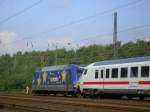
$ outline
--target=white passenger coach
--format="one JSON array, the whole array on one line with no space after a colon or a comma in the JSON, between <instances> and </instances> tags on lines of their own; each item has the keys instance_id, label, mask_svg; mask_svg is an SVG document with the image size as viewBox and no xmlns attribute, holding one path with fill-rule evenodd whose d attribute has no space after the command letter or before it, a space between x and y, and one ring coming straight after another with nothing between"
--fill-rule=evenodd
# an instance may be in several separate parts
<instances>
[{"instance_id":1,"label":"white passenger coach","mask_svg":"<svg viewBox=\"0 0 150 112\"><path fill-rule=\"evenodd\" d=\"M101 96L99 95L105 94L116 95L121 96L125 95L129 97L127 98L131 98L134 96L138 96L142 99L144 99L145 96L150 96L150 56L145 56L147 57L140 57L123 59L111 60L96 62L91 64L86 67L81 77L80 82L80 88L82 95L86 96L87 95L96 95Z\"/></svg>"}]
</instances>

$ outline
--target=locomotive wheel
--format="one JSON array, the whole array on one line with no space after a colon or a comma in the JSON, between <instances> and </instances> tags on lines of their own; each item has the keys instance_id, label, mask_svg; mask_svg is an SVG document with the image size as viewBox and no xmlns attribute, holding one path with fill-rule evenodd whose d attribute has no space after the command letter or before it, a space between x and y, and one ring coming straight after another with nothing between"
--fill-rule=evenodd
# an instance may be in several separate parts
<instances>
[{"instance_id":1,"label":"locomotive wheel","mask_svg":"<svg viewBox=\"0 0 150 112\"><path fill-rule=\"evenodd\" d=\"M84 98L86 98L86 94L82 93L81 96Z\"/></svg>"},{"instance_id":2,"label":"locomotive wheel","mask_svg":"<svg viewBox=\"0 0 150 112\"><path fill-rule=\"evenodd\" d=\"M77 97L77 93L75 92L74 91L71 95L74 97Z\"/></svg>"},{"instance_id":3,"label":"locomotive wheel","mask_svg":"<svg viewBox=\"0 0 150 112\"><path fill-rule=\"evenodd\" d=\"M144 100L144 96L140 96L140 100Z\"/></svg>"},{"instance_id":4,"label":"locomotive wheel","mask_svg":"<svg viewBox=\"0 0 150 112\"><path fill-rule=\"evenodd\" d=\"M56 93L53 93L54 96L56 96Z\"/></svg>"},{"instance_id":5,"label":"locomotive wheel","mask_svg":"<svg viewBox=\"0 0 150 112\"><path fill-rule=\"evenodd\" d=\"M129 100L132 100L132 96L127 96Z\"/></svg>"}]
</instances>

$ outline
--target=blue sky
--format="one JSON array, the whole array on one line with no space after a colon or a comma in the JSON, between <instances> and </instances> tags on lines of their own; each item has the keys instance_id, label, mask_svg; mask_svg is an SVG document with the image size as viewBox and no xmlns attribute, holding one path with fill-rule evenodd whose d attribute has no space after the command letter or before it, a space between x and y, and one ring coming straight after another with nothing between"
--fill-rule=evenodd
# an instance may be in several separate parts
<instances>
[{"instance_id":1,"label":"blue sky","mask_svg":"<svg viewBox=\"0 0 150 112\"><path fill-rule=\"evenodd\" d=\"M7 21L0 25L0 40L1 44L0 54L9 53L14 53L19 50L23 51L42 50L47 50L49 42L49 49L54 49L56 43L58 47L67 47L65 48L78 47L83 45L96 44L108 44L112 43L113 21L113 12L116 11L118 12L118 32L122 30L145 25L150 25L150 0L42 0L42 2L34 7L15 17ZM0 21L1 21L40 0L0 0ZM124 43L130 41L134 41L138 39L150 40L150 27L148 26L132 30L118 33L118 39ZM130 2L135 2L135 3L126 7L122 7L122 8L110 11L104 14L97 15L98 14L99 13L121 6L125 4L132 3ZM69 23L94 15L98 16L88 19L72 25L68 25ZM70 46L66 46L69 41L71 44ZM61 27L62 25L66 25L66 27ZM51 29L58 28L55 30Z\"/></svg>"}]
</instances>

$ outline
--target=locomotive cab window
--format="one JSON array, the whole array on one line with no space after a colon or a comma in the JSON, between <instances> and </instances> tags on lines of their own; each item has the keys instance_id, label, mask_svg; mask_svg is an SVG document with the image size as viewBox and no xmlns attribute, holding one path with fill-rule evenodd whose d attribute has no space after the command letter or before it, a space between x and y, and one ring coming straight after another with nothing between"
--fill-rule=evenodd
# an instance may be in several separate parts
<instances>
[{"instance_id":1,"label":"locomotive cab window","mask_svg":"<svg viewBox=\"0 0 150 112\"><path fill-rule=\"evenodd\" d=\"M112 78L118 78L118 68L112 68Z\"/></svg>"},{"instance_id":2,"label":"locomotive cab window","mask_svg":"<svg viewBox=\"0 0 150 112\"><path fill-rule=\"evenodd\" d=\"M149 66L142 66L141 69L141 77L149 77Z\"/></svg>"},{"instance_id":3,"label":"locomotive cab window","mask_svg":"<svg viewBox=\"0 0 150 112\"><path fill-rule=\"evenodd\" d=\"M95 70L95 79L99 78L98 77L99 71L97 70Z\"/></svg>"},{"instance_id":4,"label":"locomotive cab window","mask_svg":"<svg viewBox=\"0 0 150 112\"><path fill-rule=\"evenodd\" d=\"M85 69L83 73L85 76L87 73L87 69Z\"/></svg>"},{"instance_id":5,"label":"locomotive cab window","mask_svg":"<svg viewBox=\"0 0 150 112\"><path fill-rule=\"evenodd\" d=\"M127 78L128 72L128 68L121 68L121 76L119 77L123 78Z\"/></svg>"},{"instance_id":6,"label":"locomotive cab window","mask_svg":"<svg viewBox=\"0 0 150 112\"><path fill-rule=\"evenodd\" d=\"M83 69L78 69L77 71L77 75L79 78L82 74L83 73Z\"/></svg>"},{"instance_id":7,"label":"locomotive cab window","mask_svg":"<svg viewBox=\"0 0 150 112\"><path fill-rule=\"evenodd\" d=\"M137 78L138 76L138 67L131 67L130 73L130 77L133 78Z\"/></svg>"},{"instance_id":8,"label":"locomotive cab window","mask_svg":"<svg viewBox=\"0 0 150 112\"><path fill-rule=\"evenodd\" d=\"M109 71L111 70L107 69L106 70L106 78L109 78Z\"/></svg>"}]
</instances>

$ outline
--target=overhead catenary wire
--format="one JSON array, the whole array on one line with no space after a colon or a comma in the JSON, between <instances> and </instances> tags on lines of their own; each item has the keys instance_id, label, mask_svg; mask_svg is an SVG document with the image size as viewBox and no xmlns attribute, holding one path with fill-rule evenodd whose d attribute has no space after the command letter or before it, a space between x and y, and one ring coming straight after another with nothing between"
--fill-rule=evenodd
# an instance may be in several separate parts
<instances>
[{"instance_id":1,"label":"overhead catenary wire","mask_svg":"<svg viewBox=\"0 0 150 112\"><path fill-rule=\"evenodd\" d=\"M99 34L93 35L83 39L74 41L73 42L77 43L85 41L90 39L97 38L104 36L110 36L114 33L109 32L111 33ZM118 31L118 34L130 31L138 29L141 29L150 27L150 24L146 25L144 25L136 26L124 29ZM27 40L26 46L29 46L30 43L30 46L33 46L33 44L31 40L30 41L29 43ZM20 40L15 40L13 43L16 43L17 41L21 41L25 39L18 39ZM7 43L3 44L0 44L1 45L6 45L13 44L11 43ZM27 39L31 39L29 38L24 38ZM1 41L1 43L2 43L2 42ZM32 44L31 45L31 43L32 43Z\"/></svg>"},{"instance_id":2,"label":"overhead catenary wire","mask_svg":"<svg viewBox=\"0 0 150 112\"><path fill-rule=\"evenodd\" d=\"M116 33L120 34L118 33L123 33L128 31L132 31L133 30L147 28L145 27L150 27L150 24L146 24L148 25L142 25L128 28L121 30ZM87 40L95 38L100 38L98 37L103 36L112 35L114 33L107 33L103 34L99 34L92 36L90 36L86 38L79 40L73 42L78 42Z\"/></svg>"},{"instance_id":3,"label":"overhead catenary wire","mask_svg":"<svg viewBox=\"0 0 150 112\"><path fill-rule=\"evenodd\" d=\"M3 24L9 20L15 17L20 15L30 9L41 3L43 0L40 0L27 7L16 13L0 21L0 25Z\"/></svg>"},{"instance_id":4,"label":"overhead catenary wire","mask_svg":"<svg viewBox=\"0 0 150 112\"><path fill-rule=\"evenodd\" d=\"M49 29L51 30L47 32L49 32L52 31L66 27L70 26L71 25L79 23L83 21L86 21L95 17L102 15L106 13L113 12L115 10L123 8L128 6L133 5L142 1L144 0L135 0L135 1L127 3L128 4L124 4L114 8L107 10L103 12L100 12L96 14L89 16L88 16L84 18L79 19L71 22L67 24L61 25L52 29ZM33 37L28 37L28 39L32 38ZM84 40L86 39L81 39ZM39 0L41 1L43 0ZM111 32L110 34L112 34ZM26 39L25 37L24 39Z\"/></svg>"},{"instance_id":5,"label":"overhead catenary wire","mask_svg":"<svg viewBox=\"0 0 150 112\"><path fill-rule=\"evenodd\" d=\"M137 0L124 4L121 5L111 9L103 11L104 12L99 12L93 15L88 16L77 20L72 21L66 24L59 25L51 29L41 32L39 33L41 34L50 32L63 28L76 24L81 22L86 21L88 20L96 17L107 13L112 12L115 10L116 10L127 7L131 5L137 4L138 3L144 0ZM5 19L0 21L0 25L17 16L32 8L42 2L44 0L39 0L39 1L18 12L13 15L8 17L8 18ZM27 38L33 38L33 36L27 36Z\"/></svg>"},{"instance_id":6,"label":"overhead catenary wire","mask_svg":"<svg viewBox=\"0 0 150 112\"><path fill-rule=\"evenodd\" d=\"M107 13L109 13L122 8L128 7L128 6L136 4L142 1L143 0L135 0L135 1L127 3L128 4L124 4L111 9L103 11L104 12L99 12L93 15L88 16L77 20L75 20L65 24L59 25L53 28L46 31L40 32L41 33L45 33L57 30L63 28L76 24L80 23L81 22L86 21L90 19L94 18L98 16L103 15Z\"/></svg>"},{"instance_id":7,"label":"overhead catenary wire","mask_svg":"<svg viewBox=\"0 0 150 112\"><path fill-rule=\"evenodd\" d=\"M129 28L121 30L118 32L120 33L132 30L140 29L143 28L150 27L150 24L145 24L147 25L142 25Z\"/></svg>"}]
</instances>

